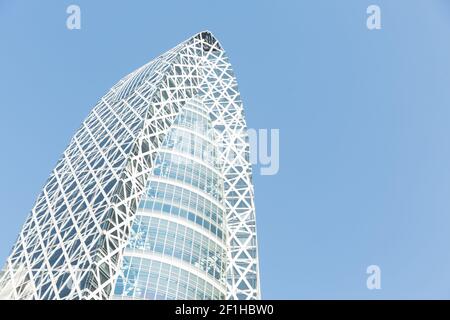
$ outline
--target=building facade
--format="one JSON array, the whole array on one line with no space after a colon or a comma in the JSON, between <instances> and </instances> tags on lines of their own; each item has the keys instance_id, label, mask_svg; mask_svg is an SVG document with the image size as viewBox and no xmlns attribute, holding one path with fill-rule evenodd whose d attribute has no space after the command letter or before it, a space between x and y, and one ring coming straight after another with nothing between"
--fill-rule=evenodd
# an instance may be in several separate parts
<instances>
[{"instance_id":1,"label":"building facade","mask_svg":"<svg viewBox=\"0 0 450 320\"><path fill-rule=\"evenodd\" d=\"M0 298L7 299L260 299L260 289L254 200L248 138L241 99L230 63L221 45L210 32L206 31L196 35L123 78L100 100L78 130L52 172L24 225L6 263L0 279Z\"/></svg>"}]
</instances>

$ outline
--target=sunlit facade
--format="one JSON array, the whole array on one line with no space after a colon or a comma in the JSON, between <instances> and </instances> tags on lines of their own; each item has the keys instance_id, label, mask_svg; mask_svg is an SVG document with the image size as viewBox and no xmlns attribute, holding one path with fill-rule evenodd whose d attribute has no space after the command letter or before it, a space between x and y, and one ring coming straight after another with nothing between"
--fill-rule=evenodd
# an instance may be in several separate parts
<instances>
[{"instance_id":1,"label":"sunlit facade","mask_svg":"<svg viewBox=\"0 0 450 320\"><path fill-rule=\"evenodd\" d=\"M162 299L224 299L226 295L226 233L223 200L223 183L214 132L208 112L201 102L194 99L187 103L180 112L162 144L149 180L146 194L142 199L133 222L129 241L124 253L122 268L123 273L116 282L115 296L122 298Z\"/></svg>"},{"instance_id":2,"label":"sunlit facade","mask_svg":"<svg viewBox=\"0 0 450 320\"><path fill-rule=\"evenodd\" d=\"M99 101L75 135L51 174L23 227L7 261L0 279L0 298L7 299L260 299L255 213L248 140L242 104L233 71L222 47L210 32L201 32L122 79Z\"/></svg>"}]
</instances>

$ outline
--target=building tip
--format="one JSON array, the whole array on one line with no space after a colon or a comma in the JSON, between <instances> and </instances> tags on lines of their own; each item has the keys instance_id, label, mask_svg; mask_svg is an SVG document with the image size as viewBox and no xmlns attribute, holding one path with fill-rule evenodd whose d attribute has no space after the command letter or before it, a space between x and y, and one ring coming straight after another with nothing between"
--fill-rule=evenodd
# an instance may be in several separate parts
<instances>
[{"instance_id":1,"label":"building tip","mask_svg":"<svg viewBox=\"0 0 450 320\"><path fill-rule=\"evenodd\" d=\"M219 41L217 39L210 30L204 30L198 33L193 37L198 38L199 38L207 42L209 45L217 47L218 49L222 49L222 48Z\"/></svg>"}]
</instances>

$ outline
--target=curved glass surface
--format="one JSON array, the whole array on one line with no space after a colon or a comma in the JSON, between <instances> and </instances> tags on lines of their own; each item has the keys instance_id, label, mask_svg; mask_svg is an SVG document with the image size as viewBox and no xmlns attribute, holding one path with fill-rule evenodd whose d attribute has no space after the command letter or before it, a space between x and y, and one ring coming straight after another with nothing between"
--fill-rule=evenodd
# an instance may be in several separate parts
<instances>
[{"instance_id":1,"label":"curved glass surface","mask_svg":"<svg viewBox=\"0 0 450 320\"><path fill-rule=\"evenodd\" d=\"M208 113L200 100L194 98L183 107L166 137L155 160L153 171L148 183L146 194L140 202L132 227L129 240L122 263L122 272L116 283L114 294L117 299L224 299L226 295L226 247L223 199L223 180L221 176L217 148L214 142L215 136Z\"/></svg>"}]
</instances>

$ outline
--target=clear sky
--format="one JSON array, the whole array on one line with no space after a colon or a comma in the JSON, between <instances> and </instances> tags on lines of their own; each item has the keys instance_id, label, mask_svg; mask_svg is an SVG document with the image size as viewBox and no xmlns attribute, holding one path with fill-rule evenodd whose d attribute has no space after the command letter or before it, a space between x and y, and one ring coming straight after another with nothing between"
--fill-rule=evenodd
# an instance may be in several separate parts
<instances>
[{"instance_id":1,"label":"clear sky","mask_svg":"<svg viewBox=\"0 0 450 320\"><path fill-rule=\"evenodd\" d=\"M411 1L366 0L226 1L92 1L82 0L14 1L0 0L0 142L1 146L0 213L0 259L3 264L27 215L50 172L76 130L100 97L123 76L199 31L207 29L213 32L228 52L240 86L249 128L280 128L280 172L274 176L260 176L257 170L254 178L258 225L262 289L263 297L269 299L352 298L450 298L450 4L447 0ZM66 7L73 3L81 6L82 30L69 31L66 27ZM366 8L371 4L380 5L382 30L369 31L366 26ZM367 290L366 285L366 267L373 264L381 267L381 290Z\"/></svg>"}]
</instances>

